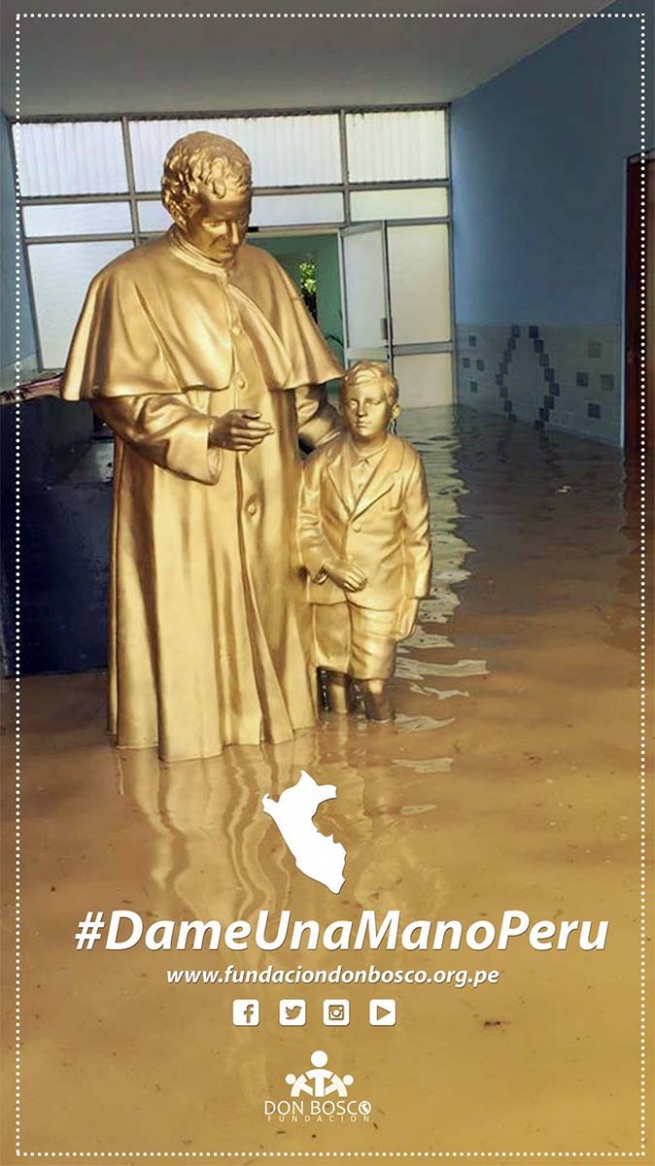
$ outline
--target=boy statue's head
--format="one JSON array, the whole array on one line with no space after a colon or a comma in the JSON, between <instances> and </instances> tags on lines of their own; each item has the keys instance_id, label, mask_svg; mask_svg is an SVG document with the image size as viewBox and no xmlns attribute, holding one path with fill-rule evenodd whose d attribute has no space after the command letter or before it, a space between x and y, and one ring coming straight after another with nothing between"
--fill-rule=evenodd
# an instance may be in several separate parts
<instances>
[{"instance_id":1,"label":"boy statue's head","mask_svg":"<svg viewBox=\"0 0 655 1166\"><path fill-rule=\"evenodd\" d=\"M380 362L360 361L347 370L342 383L341 394L341 407L347 427L357 445L379 445L384 442L389 425L399 414L397 381L389 371L386 365Z\"/></svg>"}]
</instances>

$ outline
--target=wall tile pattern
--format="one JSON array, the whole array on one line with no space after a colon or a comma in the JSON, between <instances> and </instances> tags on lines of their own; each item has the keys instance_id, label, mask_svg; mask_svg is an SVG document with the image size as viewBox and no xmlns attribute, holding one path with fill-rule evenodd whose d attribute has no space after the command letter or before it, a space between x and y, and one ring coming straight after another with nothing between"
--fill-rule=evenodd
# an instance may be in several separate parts
<instances>
[{"instance_id":1,"label":"wall tile pattern","mask_svg":"<svg viewBox=\"0 0 655 1166\"><path fill-rule=\"evenodd\" d=\"M535 428L560 430L620 446L622 405L619 360L619 330L613 326L587 328L517 324L479 325L467 323L457 328L457 398L459 403L533 423Z\"/></svg>"}]
</instances>

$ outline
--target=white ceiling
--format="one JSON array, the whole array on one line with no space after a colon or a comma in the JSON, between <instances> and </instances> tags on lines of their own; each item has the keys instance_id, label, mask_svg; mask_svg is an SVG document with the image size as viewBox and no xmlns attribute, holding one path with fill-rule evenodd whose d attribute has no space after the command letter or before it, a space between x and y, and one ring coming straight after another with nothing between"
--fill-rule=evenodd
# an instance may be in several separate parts
<instances>
[{"instance_id":1,"label":"white ceiling","mask_svg":"<svg viewBox=\"0 0 655 1166\"><path fill-rule=\"evenodd\" d=\"M513 8L507 0L484 0L485 17L472 15L479 9L471 0L457 5L432 1L419 19L410 0L364 0L349 17L347 9L292 0L282 6L286 15L265 17L251 0L241 0L238 16L228 17L220 7L176 0L114 5L123 13L154 13L153 17L44 16L65 7L48 0L1 0L3 32L2 106L10 114L15 113L14 20L16 11L41 15L21 18L21 112L22 116L141 112L238 111L279 108L314 108L343 105L449 102L467 93L581 22L581 16L538 15L546 6L533 0L521 4L521 16L502 15ZM85 14L113 11L113 5L81 0L74 11ZM595 12L606 6L596 0L576 0L577 14ZM333 12L332 18L317 16L320 11ZM187 16L195 12L209 12L210 16Z\"/></svg>"}]
</instances>

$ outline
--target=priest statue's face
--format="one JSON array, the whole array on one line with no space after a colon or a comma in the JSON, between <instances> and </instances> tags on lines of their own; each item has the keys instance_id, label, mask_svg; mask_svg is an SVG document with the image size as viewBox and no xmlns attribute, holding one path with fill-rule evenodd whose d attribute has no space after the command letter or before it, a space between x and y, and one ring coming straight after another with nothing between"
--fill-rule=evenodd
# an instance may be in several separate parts
<instances>
[{"instance_id":1,"label":"priest statue's face","mask_svg":"<svg viewBox=\"0 0 655 1166\"><path fill-rule=\"evenodd\" d=\"M224 266L230 266L247 232L251 206L250 191L246 192L231 180L226 179L224 197L219 197L207 187L202 187L188 212L182 232L187 240L207 257Z\"/></svg>"}]
</instances>

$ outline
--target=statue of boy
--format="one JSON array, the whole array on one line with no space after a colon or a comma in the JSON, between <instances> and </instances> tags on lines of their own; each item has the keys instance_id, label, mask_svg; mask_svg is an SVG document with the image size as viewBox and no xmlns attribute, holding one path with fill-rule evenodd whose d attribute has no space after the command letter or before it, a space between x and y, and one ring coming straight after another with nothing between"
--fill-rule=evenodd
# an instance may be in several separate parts
<instances>
[{"instance_id":1,"label":"statue of boy","mask_svg":"<svg viewBox=\"0 0 655 1166\"><path fill-rule=\"evenodd\" d=\"M174 143L165 160L161 196L175 223L168 233L120 256L93 279L75 334L63 380L64 399L87 399L115 433L112 571L110 590L110 729L119 747L156 747L168 761L219 755L225 745L283 741L315 723L315 681L311 662L309 617L296 548L296 513L300 471L299 440L313 448L339 431L339 417L327 401L323 382L342 373L305 308L296 287L270 255L245 243L251 204L251 162L236 142L200 131Z\"/></svg>"},{"instance_id":2,"label":"statue of boy","mask_svg":"<svg viewBox=\"0 0 655 1166\"><path fill-rule=\"evenodd\" d=\"M329 708L343 714L351 709L351 680L355 680L363 691L366 714L371 719L386 720L393 716L385 685L394 670L397 643L412 634L421 597L428 595L432 560L426 482L420 455L406 442L388 433L390 422L399 415L397 382L382 363L362 361L350 368L343 381L341 403L347 431L307 460L304 470L299 517L301 557L308 573L317 666L326 670Z\"/></svg>"}]
</instances>

